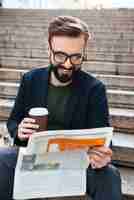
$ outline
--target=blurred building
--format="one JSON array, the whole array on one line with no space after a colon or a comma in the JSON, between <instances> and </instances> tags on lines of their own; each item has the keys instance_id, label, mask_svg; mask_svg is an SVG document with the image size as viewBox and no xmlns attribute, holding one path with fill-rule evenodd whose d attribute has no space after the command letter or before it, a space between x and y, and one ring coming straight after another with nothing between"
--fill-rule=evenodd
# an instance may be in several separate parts
<instances>
[{"instance_id":1,"label":"blurred building","mask_svg":"<svg viewBox=\"0 0 134 200\"><path fill-rule=\"evenodd\" d=\"M120 7L125 8L134 8L134 0L112 0L112 7L115 8L120 8L118 7L122 8Z\"/></svg>"},{"instance_id":2,"label":"blurred building","mask_svg":"<svg viewBox=\"0 0 134 200\"><path fill-rule=\"evenodd\" d=\"M0 0L0 7L2 7L2 0Z\"/></svg>"},{"instance_id":3,"label":"blurred building","mask_svg":"<svg viewBox=\"0 0 134 200\"><path fill-rule=\"evenodd\" d=\"M112 6L112 0L12 0L14 1L8 0L3 0L3 7L10 8L35 8L58 9L85 9L98 8L96 9L105 8L111 8Z\"/></svg>"}]
</instances>

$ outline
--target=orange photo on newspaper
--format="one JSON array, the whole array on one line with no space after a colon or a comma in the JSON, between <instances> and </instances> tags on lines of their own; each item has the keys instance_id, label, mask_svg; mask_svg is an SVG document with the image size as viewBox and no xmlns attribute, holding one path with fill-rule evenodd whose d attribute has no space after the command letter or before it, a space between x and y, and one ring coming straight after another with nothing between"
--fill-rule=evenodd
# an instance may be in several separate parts
<instances>
[{"instance_id":1,"label":"orange photo on newspaper","mask_svg":"<svg viewBox=\"0 0 134 200\"><path fill-rule=\"evenodd\" d=\"M67 150L71 150L90 147L90 148L92 147L99 146L103 146L105 143L106 138L101 138L79 139L62 138L52 138L54 139L49 139L48 143L47 152L51 151L50 150L50 146L54 144L58 145L59 150L62 151Z\"/></svg>"}]
</instances>

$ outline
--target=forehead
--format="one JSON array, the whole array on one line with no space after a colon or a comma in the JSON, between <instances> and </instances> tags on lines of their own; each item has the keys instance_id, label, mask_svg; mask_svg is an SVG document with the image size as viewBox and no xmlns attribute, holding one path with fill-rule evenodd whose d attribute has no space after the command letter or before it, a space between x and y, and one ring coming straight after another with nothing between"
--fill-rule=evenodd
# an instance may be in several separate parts
<instances>
[{"instance_id":1,"label":"forehead","mask_svg":"<svg viewBox=\"0 0 134 200\"><path fill-rule=\"evenodd\" d=\"M78 37L74 37L60 36L54 36L51 41L52 48L56 51L60 51L72 53L77 53L78 51L78 53L82 51L84 47L85 43L84 36L82 35Z\"/></svg>"}]
</instances>

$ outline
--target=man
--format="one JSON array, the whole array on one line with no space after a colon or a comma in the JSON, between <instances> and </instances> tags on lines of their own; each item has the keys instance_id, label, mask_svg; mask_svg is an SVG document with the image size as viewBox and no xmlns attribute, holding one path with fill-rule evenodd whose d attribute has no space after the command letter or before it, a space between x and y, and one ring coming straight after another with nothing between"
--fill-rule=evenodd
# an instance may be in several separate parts
<instances>
[{"instance_id":1,"label":"man","mask_svg":"<svg viewBox=\"0 0 134 200\"><path fill-rule=\"evenodd\" d=\"M28 118L28 112L31 107L47 107L49 112L48 127L49 130L56 129L81 129L109 126L108 117L108 108L106 95L104 86L100 81L89 75L81 70L81 65L84 59L87 42L91 37L86 24L84 22L77 18L69 16L59 16L52 21L49 26L48 31L49 36L48 40L49 44L49 56L50 64L48 68L35 69L27 73L23 76L13 109L9 118L7 126L12 138L14 139L14 144L23 146L27 145L28 137L39 129L38 124L35 123L34 119ZM93 149L92 153L89 154L91 163L87 171L87 193L91 196L93 200L121 200L121 183L119 174L117 170L109 164L111 160L112 150L107 147L99 147ZM14 170L17 156L16 150L1 150L0 156L1 166L0 173L4 174L1 179L4 184L0 183L0 196L2 200L11 199ZM6 195L3 191L6 188L10 195ZM9 182L11 182L10 192L9 190Z\"/></svg>"}]
</instances>

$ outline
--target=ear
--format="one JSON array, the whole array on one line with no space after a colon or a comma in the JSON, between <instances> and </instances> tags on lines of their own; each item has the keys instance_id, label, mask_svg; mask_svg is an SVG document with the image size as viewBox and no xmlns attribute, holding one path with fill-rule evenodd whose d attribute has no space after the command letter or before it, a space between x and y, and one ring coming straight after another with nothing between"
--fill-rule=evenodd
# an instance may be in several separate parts
<instances>
[{"instance_id":1,"label":"ear","mask_svg":"<svg viewBox=\"0 0 134 200\"><path fill-rule=\"evenodd\" d=\"M48 45L48 57L52 56L51 55L51 51L49 43Z\"/></svg>"},{"instance_id":2,"label":"ear","mask_svg":"<svg viewBox=\"0 0 134 200\"><path fill-rule=\"evenodd\" d=\"M86 41L85 40L83 55L84 53L83 57L83 61L87 61L88 59L88 41L91 41L92 42L94 38L93 39L93 34L90 32L88 37Z\"/></svg>"},{"instance_id":3,"label":"ear","mask_svg":"<svg viewBox=\"0 0 134 200\"><path fill-rule=\"evenodd\" d=\"M83 52L83 61L87 61L87 50L88 52L87 48L87 44L85 44Z\"/></svg>"},{"instance_id":4,"label":"ear","mask_svg":"<svg viewBox=\"0 0 134 200\"><path fill-rule=\"evenodd\" d=\"M48 57L50 61L54 58L53 57L50 45L48 43Z\"/></svg>"}]
</instances>

